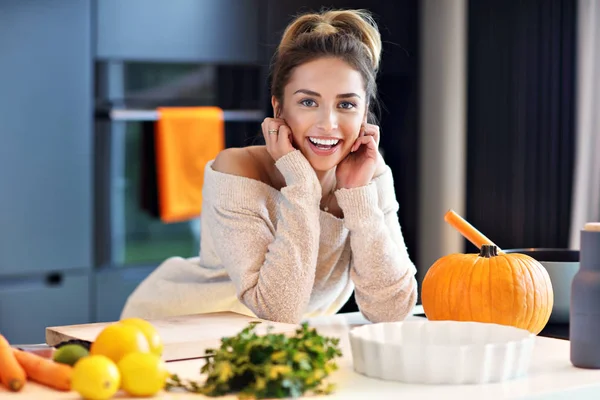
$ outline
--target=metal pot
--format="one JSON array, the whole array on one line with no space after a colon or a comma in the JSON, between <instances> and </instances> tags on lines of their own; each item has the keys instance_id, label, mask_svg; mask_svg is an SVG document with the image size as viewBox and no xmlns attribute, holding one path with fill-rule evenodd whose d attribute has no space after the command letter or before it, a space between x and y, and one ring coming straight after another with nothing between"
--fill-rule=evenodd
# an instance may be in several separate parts
<instances>
[{"instance_id":1,"label":"metal pot","mask_svg":"<svg viewBox=\"0 0 600 400\"><path fill-rule=\"evenodd\" d=\"M569 323L569 317L571 290L571 283L574 276L579 269L579 250L547 248L524 248L522 249L514 249L502 250L506 253L521 253L532 257L542 264L546 269L548 273L553 287L554 297L554 303L549 323Z\"/></svg>"}]
</instances>

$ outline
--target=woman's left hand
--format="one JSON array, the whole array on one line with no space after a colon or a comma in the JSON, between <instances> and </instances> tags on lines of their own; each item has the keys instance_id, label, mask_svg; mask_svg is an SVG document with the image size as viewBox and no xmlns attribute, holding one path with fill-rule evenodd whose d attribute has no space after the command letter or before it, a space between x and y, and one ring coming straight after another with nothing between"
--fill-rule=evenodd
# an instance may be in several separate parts
<instances>
[{"instance_id":1,"label":"woman's left hand","mask_svg":"<svg viewBox=\"0 0 600 400\"><path fill-rule=\"evenodd\" d=\"M379 126L365 123L362 128L347 157L341 161L336 170L337 188L345 188L349 189L368 185L374 177L383 171L385 164L381 155L378 150L380 135Z\"/></svg>"}]
</instances>

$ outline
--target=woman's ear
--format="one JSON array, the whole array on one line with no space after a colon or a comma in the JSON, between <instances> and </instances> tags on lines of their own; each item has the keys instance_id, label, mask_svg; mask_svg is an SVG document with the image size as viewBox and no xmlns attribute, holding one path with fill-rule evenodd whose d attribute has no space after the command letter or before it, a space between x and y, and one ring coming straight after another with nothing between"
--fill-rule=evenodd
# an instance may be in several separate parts
<instances>
[{"instance_id":1,"label":"woman's ear","mask_svg":"<svg viewBox=\"0 0 600 400\"><path fill-rule=\"evenodd\" d=\"M279 102L275 96L272 96L271 100L273 111L274 118L279 118L281 111L280 103Z\"/></svg>"}]
</instances>

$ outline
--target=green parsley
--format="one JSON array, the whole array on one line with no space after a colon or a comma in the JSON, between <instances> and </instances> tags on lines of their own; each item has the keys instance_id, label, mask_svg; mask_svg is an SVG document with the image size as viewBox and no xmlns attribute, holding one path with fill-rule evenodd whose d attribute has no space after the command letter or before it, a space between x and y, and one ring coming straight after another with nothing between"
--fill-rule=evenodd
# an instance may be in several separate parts
<instances>
[{"instance_id":1,"label":"green parsley","mask_svg":"<svg viewBox=\"0 0 600 400\"><path fill-rule=\"evenodd\" d=\"M335 389L335 385L325 383L325 379L338 368L334 359L342 355L338 338L323 337L313 328L304 322L292 336L272 333L270 327L265 335L258 335L255 331L256 323L251 323L235 336L221 339L220 349L207 349L205 353L209 356L205 364L201 369L201 374L208 374L205 383L181 380L177 375L172 375L167 383L166 389L182 388L189 392L202 394L213 397L236 393L239 398L250 398L254 399L299 397L309 392L316 394L331 394Z\"/></svg>"}]
</instances>

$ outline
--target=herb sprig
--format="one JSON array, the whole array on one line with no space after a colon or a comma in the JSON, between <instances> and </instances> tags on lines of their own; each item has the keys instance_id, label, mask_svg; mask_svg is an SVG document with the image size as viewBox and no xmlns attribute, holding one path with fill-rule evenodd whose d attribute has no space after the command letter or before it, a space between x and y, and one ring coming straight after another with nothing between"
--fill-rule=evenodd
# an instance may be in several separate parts
<instances>
[{"instance_id":1,"label":"herb sprig","mask_svg":"<svg viewBox=\"0 0 600 400\"><path fill-rule=\"evenodd\" d=\"M342 355L338 338L324 337L306 323L302 324L292 336L272 333L272 328L268 327L266 335L258 335L255 330L257 323L252 322L235 336L222 338L220 349L206 349L205 354L209 356L201 370L201 374L207 374L206 382L183 381L175 374L168 380L166 390L181 388L189 392L202 394L213 397L236 393L239 398L253 399L299 397L309 392L316 394L328 394L335 390L335 384L324 382L338 367L334 359Z\"/></svg>"}]
</instances>

